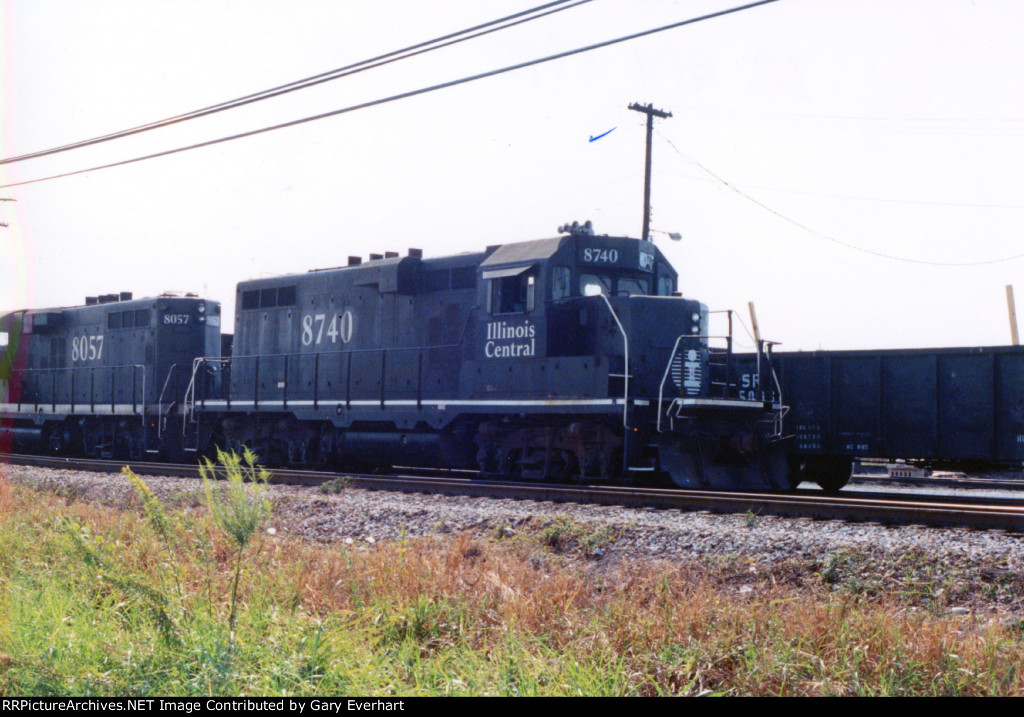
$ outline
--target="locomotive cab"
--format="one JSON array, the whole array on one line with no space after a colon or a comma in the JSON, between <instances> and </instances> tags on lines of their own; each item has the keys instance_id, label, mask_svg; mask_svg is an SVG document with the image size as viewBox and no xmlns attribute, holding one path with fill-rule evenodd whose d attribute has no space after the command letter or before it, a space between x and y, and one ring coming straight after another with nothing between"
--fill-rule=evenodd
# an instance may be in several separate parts
<instances>
[{"instance_id":1,"label":"locomotive cab","mask_svg":"<svg viewBox=\"0 0 1024 717\"><path fill-rule=\"evenodd\" d=\"M708 307L676 294L677 274L654 244L621 237L596 236L586 231L572 231L568 237L498 247L480 264L481 296L488 310L468 367L476 379L467 387L473 398L503 400L534 399L529 423L507 416L478 426L479 460L482 470L549 478L567 475L603 479L646 473L669 476L677 485L689 487L789 487L781 457L781 405L771 390L750 391L745 399L736 399L734 389L739 377L732 364L731 330L723 337L710 337ZM774 383L765 375L763 385L770 389ZM765 354L765 369L770 371L770 357Z\"/></svg>"}]
</instances>

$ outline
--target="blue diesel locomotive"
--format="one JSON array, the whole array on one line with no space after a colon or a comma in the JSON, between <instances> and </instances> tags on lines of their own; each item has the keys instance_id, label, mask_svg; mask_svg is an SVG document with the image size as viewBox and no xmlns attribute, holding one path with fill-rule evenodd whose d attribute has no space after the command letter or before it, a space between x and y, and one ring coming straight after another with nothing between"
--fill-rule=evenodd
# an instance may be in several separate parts
<instances>
[{"instance_id":1,"label":"blue diesel locomotive","mask_svg":"<svg viewBox=\"0 0 1024 717\"><path fill-rule=\"evenodd\" d=\"M87 298L85 306L19 311L0 316L0 436L0 451L44 452L103 458L182 458L180 421L171 420L182 406L197 357L220 355L220 304L190 295L183 296L168 294L156 298L134 299L129 292Z\"/></svg>"},{"instance_id":2,"label":"blue diesel locomotive","mask_svg":"<svg viewBox=\"0 0 1024 717\"><path fill-rule=\"evenodd\" d=\"M214 445L247 445L273 464L294 466L395 465L477 469L481 474L537 481L622 481L659 475L685 487L740 488L790 488L783 451L782 408L771 377L770 351L759 350L763 389L738 398L731 336L709 337L707 307L677 294L677 273L653 243L622 237L596 236L588 224L565 227L561 237L489 247L481 252L426 259L417 251L371 255L368 263L352 256L348 266L239 283L232 357L200 360L182 414L186 445L200 452ZM199 389L221 385L220 395Z\"/></svg>"}]
</instances>

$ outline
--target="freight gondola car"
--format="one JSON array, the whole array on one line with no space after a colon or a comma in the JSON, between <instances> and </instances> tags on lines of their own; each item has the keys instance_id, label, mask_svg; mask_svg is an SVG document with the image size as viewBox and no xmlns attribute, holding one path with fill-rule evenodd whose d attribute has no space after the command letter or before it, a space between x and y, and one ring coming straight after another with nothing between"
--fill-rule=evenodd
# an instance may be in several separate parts
<instances>
[{"instance_id":1,"label":"freight gondola car","mask_svg":"<svg viewBox=\"0 0 1024 717\"><path fill-rule=\"evenodd\" d=\"M789 408L787 428L794 438L786 445L795 478L815 479L834 489L847 483L853 461L858 458L906 459L938 464L1024 465L1024 348L1018 346L897 350L782 352L774 353L774 365L784 401ZM741 377L738 396L758 384L755 355L736 357Z\"/></svg>"}]
</instances>

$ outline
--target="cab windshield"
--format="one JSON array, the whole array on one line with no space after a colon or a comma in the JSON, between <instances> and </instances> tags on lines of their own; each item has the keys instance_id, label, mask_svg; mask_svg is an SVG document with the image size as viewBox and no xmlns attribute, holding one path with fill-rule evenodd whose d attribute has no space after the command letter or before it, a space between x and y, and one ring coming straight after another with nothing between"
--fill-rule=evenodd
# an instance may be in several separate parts
<instances>
[{"instance_id":1,"label":"cab windshield","mask_svg":"<svg viewBox=\"0 0 1024 717\"><path fill-rule=\"evenodd\" d=\"M602 292L609 296L633 296L650 295L650 280L646 278L623 276L618 277L610 274L603 274L585 273L580 275L580 295L587 296L587 286L595 286L600 288Z\"/></svg>"}]
</instances>

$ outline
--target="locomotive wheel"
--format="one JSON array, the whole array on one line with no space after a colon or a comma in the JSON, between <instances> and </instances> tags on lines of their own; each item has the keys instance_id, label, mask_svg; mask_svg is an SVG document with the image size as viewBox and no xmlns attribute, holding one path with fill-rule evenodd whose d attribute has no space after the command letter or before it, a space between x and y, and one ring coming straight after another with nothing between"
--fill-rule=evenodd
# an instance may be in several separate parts
<instances>
[{"instance_id":1,"label":"locomotive wheel","mask_svg":"<svg viewBox=\"0 0 1024 717\"><path fill-rule=\"evenodd\" d=\"M75 435L75 428L62 424L51 429L47 440L50 452L55 455L70 455L74 454L74 447L81 444L81 438Z\"/></svg>"},{"instance_id":2,"label":"locomotive wheel","mask_svg":"<svg viewBox=\"0 0 1024 717\"><path fill-rule=\"evenodd\" d=\"M569 482L578 483L584 482L585 478L579 469L574 455L568 451L560 450L554 452L553 458L550 464L547 480L550 482L561 483Z\"/></svg>"}]
</instances>

